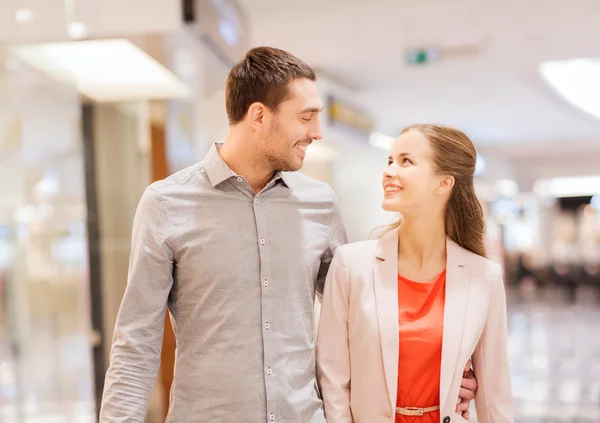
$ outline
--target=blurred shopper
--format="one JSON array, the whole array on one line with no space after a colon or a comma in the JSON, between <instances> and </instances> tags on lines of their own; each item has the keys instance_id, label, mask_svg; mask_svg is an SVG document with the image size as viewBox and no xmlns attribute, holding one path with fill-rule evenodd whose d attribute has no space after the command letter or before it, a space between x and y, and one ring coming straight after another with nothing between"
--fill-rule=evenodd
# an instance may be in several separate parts
<instances>
[{"instance_id":1,"label":"blurred shopper","mask_svg":"<svg viewBox=\"0 0 600 423\"><path fill-rule=\"evenodd\" d=\"M167 422L284 422L289 423L326 422L316 381L313 333L313 308L316 290L321 289L335 249L347 241L336 196L330 187L294 171L300 170L309 144L322 138L318 115L323 107L316 88L314 72L305 63L285 51L263 47L250 50L241 62L233 67L227 79L226 104L231 129L224 144L213 146L203 161L147 188L139 204L134 223L129 280L117 321L101 411L100 422L143 422L149 396L155 380L159 364L165 308L170 311L177 341L176 364ZM464 382L473 390L474 379Z\"/></svg>"},{"instance_id":2,"label":"blurred shopper","mask_svg":"<svg viewBox=\"0 0 600 423\"><path fill-rule=\"evenodd\" d=\"M318 375L328 422L394 422L444 423L465 421L456 411L456 396L468 395L460 387L464 364L472 359L479 387L475 401L479 423L514 423L512 395L507 353L507 317L505 291L500 266L486 259L483 242L485 225L481 206L474 192L473 180L476 152L471 140L459 130L433 125L414 125L404 130L394 144L382 182L385 193L383 209L403 214L402 219L377 240L350 244L340 247L335 254L326 282L317 342Z\"/></svg>"}]
</instances>

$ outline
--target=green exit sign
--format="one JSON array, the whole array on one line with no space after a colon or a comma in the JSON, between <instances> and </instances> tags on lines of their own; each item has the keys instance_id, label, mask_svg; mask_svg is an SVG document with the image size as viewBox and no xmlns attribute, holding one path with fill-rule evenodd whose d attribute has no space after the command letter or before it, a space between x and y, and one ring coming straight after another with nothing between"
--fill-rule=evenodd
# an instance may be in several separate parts
<instances>
[{"instance_id":1,"label":"green exit sign","mask_svg":"<svg viewBox=\"0 0 600 423\"><path fill-rule=\"evenodd\" d=\"M407 49L405 52L405 59L407 64L412 65L423 65L429 63L438 59L440 55L436 49L428 48L414 48L412 49Z\"/></svg>"}]
</instances>

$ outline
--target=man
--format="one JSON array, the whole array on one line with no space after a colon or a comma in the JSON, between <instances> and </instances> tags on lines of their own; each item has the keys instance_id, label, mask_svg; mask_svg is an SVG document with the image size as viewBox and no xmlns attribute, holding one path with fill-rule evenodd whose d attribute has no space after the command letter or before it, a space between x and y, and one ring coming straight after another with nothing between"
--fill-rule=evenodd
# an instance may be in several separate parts
<instances>
[{"instance_id":1,"label":"man","mask_svg":"<svg viewBox=\"0 0 600 423\"><path fill-rule=\"evenodd\" d=\"M140 202L134 222L129 280L118 316L100 416L100 422L142 422L159 365L165 307L169 309L177 340L176 365L167 422L280 422L293 423L326 422L316 384L313 333L313 307L316 289L321 289L335 249L347 241L337 200L331 188L299 173L308 145L322 137L318 115L323 107L317 91L314 72L301 60L282 50L262 47L253 49L230 72L227 80L226 105L231 129L224 145L214 145L203 161L147 188Z\"/></svg>"}]
</instances>

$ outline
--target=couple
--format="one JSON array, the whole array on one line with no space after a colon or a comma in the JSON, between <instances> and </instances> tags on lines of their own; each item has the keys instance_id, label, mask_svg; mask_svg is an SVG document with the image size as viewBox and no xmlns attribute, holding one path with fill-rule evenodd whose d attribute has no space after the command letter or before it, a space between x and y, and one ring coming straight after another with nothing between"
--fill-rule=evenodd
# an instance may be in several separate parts
<instances>
[{"instance_id":1,"label":"couple","mask_svg":"<svg viewBox=\"0 0 600 423\"><path fill-rule=\"evenodd\" d=\"M100 422L143 422L159 365L165 308L169 309L178 347L167 422L281 422L290 423L465 422L471 398L475 398L479 423L514 422L506 347L507 337L505 297L500 267L484 258L482 212L473 190L475 148L463 132L439 126L417 125L406 129L395 143L383 175L384 209L402 213L403 219L378 240L348 245L336 196L328 186L298 173L310 143L321 138L319 114L323 107L316 88L314 72L302 61L281 49L254 47L228 74L225 104L231 128L225 144L214 145L203 161L148 187L141 199L134 219L129 279L117 319L100 415ZM313 306L316 292L324 292L316 349L313 340Z\"/></svg>"}]
</instances>

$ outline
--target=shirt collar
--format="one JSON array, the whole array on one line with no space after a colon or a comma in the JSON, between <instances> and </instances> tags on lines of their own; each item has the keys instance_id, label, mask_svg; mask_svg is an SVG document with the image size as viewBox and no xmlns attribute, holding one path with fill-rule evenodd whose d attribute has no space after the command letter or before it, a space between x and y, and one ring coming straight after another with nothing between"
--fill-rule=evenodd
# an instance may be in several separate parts
<instances>
[{"instance_id":1,"label":"shirt collar","mask_svg":"<svg viewBox=\"0 0 600 423\"><path fill-rule=\"evenodd\" d=\"M215 187L224 181L236 175L227 165L220 156L219 151L222 146L222 143L216 143L212 145L204 159L203 164L209 179L213 187Z\"/></svg>"},{"instance_id":2,"label":"shirt collar","mask_svg":"<svg viewBox=\"0 0 600 423\"><path fill-rule=\"evenodd\" d=\"M211 146L203 161L203 165L205 169L212 186L215 187L230 178L239 176L232 171L219 154L219 151L223 144L221 143L216 143ZM289 188L289 176L288 172L277 172L274 176L273 181L281 180L284 185Z\"/></svg>"},{"instance_id":3,"label":"shirt collar","mask_svg":"<svg viewBox=\"0 0 600 423\"><path fill-rule=\"evenodd\" d=\"M285 186L288 188L290 187L289 181L290 177L289 172L277 172L274 176L273 180L276 181L280 180L283 184Z\"/></svg>"}]
</instances>

